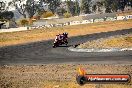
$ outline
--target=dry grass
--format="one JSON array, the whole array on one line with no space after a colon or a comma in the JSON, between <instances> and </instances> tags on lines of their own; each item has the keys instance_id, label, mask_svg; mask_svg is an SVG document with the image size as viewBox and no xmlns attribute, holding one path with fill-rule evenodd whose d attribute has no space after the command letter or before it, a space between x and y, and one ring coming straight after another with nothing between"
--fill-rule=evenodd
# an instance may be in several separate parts
<instances>
[{"instance_id":1,"label":"dry grass","mask_svg":"<svg viewBox=\"0 0 132 88\"><path fill-rule=\"evenodd\" d=\"M132 20L127 20L129 21L122 21L106 22L99 23L87 24L82 25L70 26L63 27L51 28L41 29L31 30L19 32L7 33L0 33L0 46L5 46L18 44L30 42L40 41L43 40L54 39L55 35L59 33L68 32L70 37L71 36L83 35L95 33L104 32L119 30L125 29L132 28Z\"/></svg>"},{"instance_id":2,"label":"dry grass","mask_svg":"<svg viewBox=\"0 0 132 88\"><path fill-rule=\"evenodd\" d=\"M80 48L131 48L132 46L132 34L128 34L126 35L122 35L114 36L107 38L102 38L97 40L89 41L85 43L80 45L80 46L77 47Z\"/></svg>"},{"instance_id":3,"label":"dry grass","mask_svg":"<svg viewBox=\"0 0 132 88\"><path fill-rule=\"evenodd\" d=\"M102 85L94 84L87 84L83 86L78 85L76 82L76 74L78 74L78 68L81 67L85 69L88 74L94 74L92 73L101 74L130 74L132 77L132 65L104 65L96 64L98 65L90 64L49 64L49 65L23 66L0 66L0 88L132 88L132 82L128 84L100 84Z\"/></svg>"},{"instance_id":4,"label":"dry grass","mask_svg":"<svg viewBox=\"0 0 132 88\"><path fill-rule=\"evenodd\" d=\"M125 40L128 42L132 43L132 36L128 36L130 37L125 37Z\"/></svg>"},{"instance_id":5,"label":"dry grass","mask_svg":"<svg viewBox=\"0 0 132 88\"><path fill-rule=\"evenodd\" d=\"M123 84L86 84L82 86L79 85L75 82L56 82L52 81L54 82L44 82L42 86L40 87L43 88L131 88L132 86L131 85Z\"/></svg>"}]
</instances>

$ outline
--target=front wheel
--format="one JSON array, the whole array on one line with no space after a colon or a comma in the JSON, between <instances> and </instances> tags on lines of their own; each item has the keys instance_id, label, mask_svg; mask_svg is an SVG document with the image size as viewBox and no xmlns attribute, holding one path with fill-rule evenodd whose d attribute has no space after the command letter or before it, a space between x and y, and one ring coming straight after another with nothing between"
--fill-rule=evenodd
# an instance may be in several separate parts
<instances>
[{"instance_id":1,"label":"front wheel","mask_svg":"<svg viewBox=\"0 0 132 88\"><path fill-rule=\"evenodd\" d=\"M56 48L57 46L57 44L55 42L53 45L53 48Z\"/></svg>"},{"instance_id":2,"label":"front wheel","mask_svg":"<svg viewBox=\"0 0 132 88\"><path fill-rule=\"evenodd\" d=\"M53 44L53 48L56 48L55 44L54 46Z\"/></svg>"},{"instance_id":3,"label":"front wheel","mask_svg":"<svg viewBox=\"0 0 132 88\"><path fill-rule=\"evenodd\" d=\"M55 42L53 45L53 48L56 48L58 45L59 47L58 42Z\"/></svg>"}]
</instances>

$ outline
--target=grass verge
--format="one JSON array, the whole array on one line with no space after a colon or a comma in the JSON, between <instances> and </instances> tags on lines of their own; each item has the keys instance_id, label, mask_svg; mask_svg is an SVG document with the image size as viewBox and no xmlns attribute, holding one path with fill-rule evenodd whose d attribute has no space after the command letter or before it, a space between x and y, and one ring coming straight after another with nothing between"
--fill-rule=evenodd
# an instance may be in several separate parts
<instances>
[{"instance_id":1,"label":"grass verge","mask_svg":"<svg viewBox=\"0 0 132 88\"><path fill-rule=\"evenodd\" d=\"M103 38L91 41L89 41L85 43L79 45L78 48L131 48L132 46L132 34L130 33L131 34L122 35L118 35L107 38Z\"/></svg>"},{"instance_id":2,"label":"grass verge","mask_svg":"<svg viewBox=\"0 0 132 88\"><path fill-rule=\"evenodd\" d=\"M129 21L122 21L106 22L99 23L87 24L71 26L60 27L52 28L39 29L33 30L23 31L19 32L5 33L0 33L0 45L1 47L4 46L19 44L31 42L41 41L43 40L54 39L55 35L60 33L67 32L69 33L69 36L73 36L84 35L88 34L104 32L120 30L132 28L132 20L127 20Z\"/></svg>"}]
</instances>

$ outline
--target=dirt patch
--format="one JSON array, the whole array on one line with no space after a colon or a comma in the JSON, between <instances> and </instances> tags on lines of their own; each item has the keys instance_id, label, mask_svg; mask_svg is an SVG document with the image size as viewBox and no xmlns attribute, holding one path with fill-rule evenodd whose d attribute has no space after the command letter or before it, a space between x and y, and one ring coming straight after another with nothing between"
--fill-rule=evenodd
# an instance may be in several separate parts
<instances>
[{"instance_id":1,"label":"dirt patch","mask_svg":"<svg viewBox=\"0 0 132 88\"><path fill-rule=\"evenodd\" d=\"M78 25L72 26L58 27L54 28L38 29L25 31L9 33L0 33L0 46L5 46L18 44L32 42L41 41L43 40L54 39L55 35L60 33L67 32L69 33L69 36L74 36L90 34L104 32L120 30L132 28L132 20L127 20L129 21L114 21L98 23L88 24Z\"/></svg>"},{"instance_id":2,"label":"dirt patch","mask_svg":"<svg viewBox=\"0 0 132 88\"><path fill-rule=\"evenodd\" d=\"M89 41L85 43L78 46L78 48L98 48L96 49L101 48L131 48L132 46L132 33L124 35L118 35L107 38L103 38L91 41Z\"/></svg>"},{"instance_id":3,"label":"dirt patch","mask_svg":"<svg viewBox=\"0 0 132 88\"><path fill-rule=\"evenodd\" d=\"M0 88L131 88L132 86L132 82L128 84L106 84L108 85L103 84L97 85L99 84L87 84L83 86L79 86L76 82L76 75L78 72L78 68L80 67L85 69L88 74L125 74L130 74L132 77L132 65L113 65L99 64L93 65L95 64L51 64L47 65L43 65L26 66L0 66Z\"/></svg>"}]
</instances>

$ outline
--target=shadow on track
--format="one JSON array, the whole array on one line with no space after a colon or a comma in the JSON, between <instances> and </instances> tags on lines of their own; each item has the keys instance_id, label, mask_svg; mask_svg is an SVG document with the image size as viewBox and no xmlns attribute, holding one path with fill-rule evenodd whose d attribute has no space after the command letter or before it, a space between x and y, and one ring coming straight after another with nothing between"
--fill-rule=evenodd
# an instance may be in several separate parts
<instances>
[{"instance_id":1,"label":"shadow on track","mask_svg":"<svg viewBox=\"0 0 132 88\"><path fill-rule=\"evenodd\" d=\"M88 41L95 40L101 38L105 38L116 35L122 35L132 33L132 29L124 29L126 30L122 30L107 32L97 33L85 35L76 36L74 37L70 37L68 40L68 46L63 45L57 48L52 49L54 48L52 47L54 40L41 41L37 42L29 43L25 44L21 44L12 46L8 46L0 48L0 64L30 64L35 63L39 64L44 63L59 63L72 62L89 61L111 61L109 60L116 61L125 61L123 60L130 62L132 61L131 56L132 58L132 52L120 52L114 53L115 55L114 57L113 53L104 54L98 53L76 53L68 51L67 48L71 46L83 43ZM118 56L118 55L123 55L119 57ZM122 56L125 54L126 54L126 56ZM104 57L107 56L107 59ZM101 56L100 58L98 57ZM114 59L117 58L116 60Z\"/></svg>"},{"instance_id":2,"label":"shadow on track","mask_svg":"<svg viewBox=\"0 0 132 88\"><path fill-rule=\"evenodd\" d=\"M74 37L71 37L69 40L70 43L72 43L72 45L76 45L81 44L88 41L96 40L102 38L106 38L117 35L123 35L127 34L132 33L132 28L130 29L126 29L114 31L106 32L96 33L92 34L82 35Z\"/></svg>"}]
</instances>

